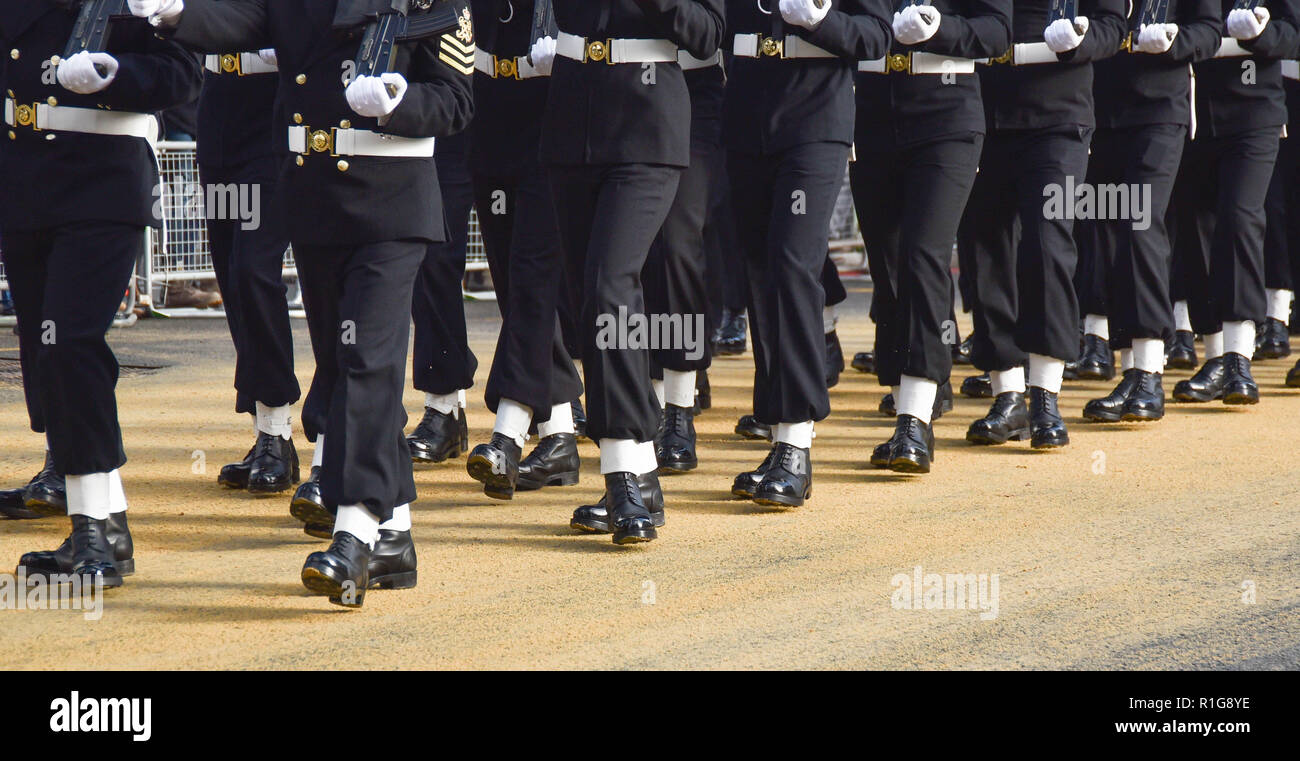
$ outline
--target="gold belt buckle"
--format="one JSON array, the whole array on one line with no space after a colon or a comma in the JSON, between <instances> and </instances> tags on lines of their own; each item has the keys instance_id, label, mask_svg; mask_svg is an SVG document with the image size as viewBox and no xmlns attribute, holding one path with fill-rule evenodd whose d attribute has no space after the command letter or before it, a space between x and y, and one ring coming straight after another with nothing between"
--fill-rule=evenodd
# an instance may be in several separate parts
<instances>
[{"instance_id":1,"label":"gold belt buckle","mask_svg":"<svg viewBox=\"0 0 1300 761\"><path fill-rule=\"evenodd\" d=\"M494 69L498 78L518 78L518 68L517 61L512 58L498 58L494 56Z\"/></svg>"},{"instance_id":2,"label":"gold belt buckle","mask_svg":"<svg viewBox=\"0 0 1300 761\"><path fill-rule=\"evenodd\" d=\"M308 155L312 153L328 153L332 156L336 156L335 151L335 134L337 127L329 130L314 130L310 127L303 126L307 136L305 149L302 155Z\"/></svg>"},{"instance_id":3,"label":"gold belt buckle","mask_svg":"<svg viewBox=\"0 0 1300 761\"><path fill-rule=\"evenodd\" d=\"M242 75L242 69L240 57L234 54L223 54L220 60L220 67L223 73L233 73Z\"/></svg>"},{"instance_id":4,"label":"gold belt buckle","mask_svg":"<svg viewBox=\"0 0 1300 761\"><path fill-rule=\"evenodd\" d=\"M35 128L37 104L30 105L18 104L15 110L15 121L18 126L28 127L29 126Z\"/></svg>"},{"instance_id":5,"label":"gold belt buckle","mask_svg":"<svg viewBox=\"0 0 1300 761\"><path fill-rule=\"evenodd\" d=\"M1014 47L1007 50L1004 54L990 60L990 63L1003 64L1012 64L1014 60L1013 51L1014 53Z\"/></svg>"},{"instance_id":6,"label":"gold belt buckle","mask_svg":"<svg viewBox=\"0 0 1300 761\"><path fill-rule=\"evenodd\" d=\"M911 69L911 53L898 53L888 55L886 63L888 71L898 73L910 73Z\"/></svg>"},{"instance_id":7,"label":"gold belt buckle","mask_svg":"<svg viewBox=\"0 0 1300 761\"><path fill-rule=\"evenodd\" d=\"M1132 53L1134 50L1133 42L1134 34L1131 32L1125 35L1121 42L1120 49Z\"/></svg>"},{"instance_id":8,"label":"gold belt buckle","mask_svg":"<svg viewBox=\"0 0 1300 761\"><path fill-rule=\"evenodd\" d=\"M759 51L763 56L770 57L783 57L784 53L783 40L773 37L763 37L760 42Z\"/></svg>"},{"instance_id":9,"label":"gold belt buckle","mask_svg":"<svg viewBox=\"0 0 1300 761\"><path fill-rule=\"evenodd\" d=\"M611 65L613 64L612 57L612 45L613 39L603 41L599 40L592 41L586 44L584 63L590 61L600 62L603 61Z\"/></svg>"}]
</instances>

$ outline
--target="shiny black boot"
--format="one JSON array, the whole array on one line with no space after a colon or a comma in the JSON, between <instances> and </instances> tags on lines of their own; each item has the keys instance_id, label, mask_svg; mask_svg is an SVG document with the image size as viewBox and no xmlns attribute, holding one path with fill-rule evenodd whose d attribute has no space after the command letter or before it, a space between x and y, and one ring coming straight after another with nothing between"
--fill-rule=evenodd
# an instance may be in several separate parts
<instances>
[{"instance_id":1,"label":"shiny black boot","mask_svg":"<svg viewBox=\"0 0 1300 761\"><path fill-rule=\"evenodd\" d=\"M1030 387L1030 437L1032 449L1049 449L1065 447L1069 444L1068 432L1059 411L1057 394L1038 387Z\"/></svg>"},{"instance_id":2,"label":"shiny black boot","mask_svg":"<svg viewBox=\"0 0 1300 761\"><path fill-rule=\"evenodd\" d=\"M134 574L133 543L129 530L126 511L111 514L105 522L104 531L111 560L118 573L124 577ZM73 541L71 535L54 551L40 551L27 553L22 556L18 565L26 568L27 576L61 574L72 574L75 565Z\"/></svg>"},{"instance_id":3,"label":"shiny black boot","mask_svg":"<svg viewBox=\"0 0 1300 761\"><path fill-rule=\"evenodd\" d=\"M613 533L612 542L621 545L649 542L657 538L657 532L653 518L643 498L638 479L635 475L629 472L618 472L605 475L606 490L605 494L609 525Z\"/></svg>"},{"instance_id":4,"label":"shiny black boot","mask_svg":"<svg viewBox=\"0 0 1300 761\"><path fill-rule=\"evenodd\" d=\"M506 500L512 499L518 478L521 449L513 438L501 433L494 433L489 443L476 446L472 451L467 461L467 471L470 476L484 484L483 493L492 498Z\"/></svg>"},{"instance_id":5,"label":"shiny black boot","mask_svg":"<svg viewBox=\"0 0 1300 761\"><path fill-rule=\"evenodd\" d=\"M256 451L256 445L254 445L240 462L224 465L221 469L218 476L218 484L231 489L246 489L254 455Z\"/></svg>"},{"instance_id":6,"label":"shiny black boot","mask_svg":"<svg viewBox=\"0 0 1300 761\"><path fill-rule=\"evenodd\" d=\"M892 440L889 468L896 472L916 474L922 474L930 472L934 454L934 435L932 426L911 415L903 414L898 417L895 433Z\"/></svg>"},{"instance_id":7,"label":"shiny black boot","mask_svg":"<svg viewBox=\"0 0 1300 761\"><path fill-rule=\"evenodd\" d=\"M758 440L771 440L771 426L761 422L753 414L747 414L740 418L735 428L735 433L740 435L744 438Z\"/></svg>"},{"instance_id":8,"label":"shiny black boot","mask_svg":"<svg viewBox=\"0 0 1300 761\"><path fill-rule=\"evenodd\" d=\"M66 489L64 476L55 467L51 453L47 450L43 469L26 485L24 493L24 505L26 509L44 516L59 516L67 514Z\"/></svg>"},{"instance_id":9,"label":"shiny black boot","mask_svg":"<svg viewBox=\"0 0 1300 761\"><path fill-rule=\"evenodd\" d=\"M1138 370L1132 368L1125 371L1119 383L1107 396L1091 400L1084 406L1083 417L1087 420L1095 422L1119 422L1122 418L1126 402L1138 383Z\"/></svg>"},{"instance_id":10,"label":"shiny black boot","mask_svg":"<svg viewBox=\"0 0 1300 761\"><path fill-rule=\"evenodd\" d=\"M567 486L577 484L579 479L580 461L575 434L569 433L556 433L541 439L533 450L519 463L517 480L515 487L518 491L528 491L540 489L546 486Z\"/></svg>"},{"instance_id":11,"label":"shiny black boot","mask_svg":"<svg viewBox=\"0 0 1300 761\"><path fill-rule=\"evenodd\" d=\"M417 559L411 531L398 531L381 529L368 565L368 588L392 590L414 588L417 583Z\"/></svg>"},{"instance_id":12,"label":"shiny black boot","mask_svg":"<svg viewBox=\"0 0 1300 761\"><path fill-rule=\"evenodd\" d=\"M1160 420L1164 414L1164 394L1162 382L1162 374L1135 370L1136 382L1123 407L1122 419L1126 421L1146 422Z\"/></svg>"},{"instance_id":13,"label":"shiny black boot","mask_svg":"<svg viewBox=\"0 0 1300 761\"><path fill-rule=\"evenodd\" d=\"M1029 414L1024 394L1014 391L1008 391L1000 394L995 398L989 412L985 417L975 420L968 429L966 436L967 441L981 445L999 445L1011 440L1023 440L1030 437Z\"/></svg>"},{"instance_id":14,"label":"shiny black boot","mask_svg":"<svg viewBox=\"0 0 1300 761\"><path fill-rule=\"evenodd\" d=\"M1167 368L1184 369L1196 369L1198 362L1195 346L1195 334L1189 331L1177 331L1167 347L1166 356L1166 364Z\"/></svg>"},{"instance_id":15,"label":"shiny black boot","mask_svg":"<svg viewBox=\"0 0 1300 761\"><path fill-rule=\"evenodd\" d=\"M468 429L464 411L458 407L449 415L426 406L423 418L414 431L406 439L413 463L440 463L452 458L457 458L468 451Z\"/></svg>"},{"instance_id":16,"label":"shiny black boot","mask_svg":"<svg viewBox=\"0 0 1300 761\"><path fill-rule=\"evenodd\" d=\"M1259 393L1258 386L1251 372L1251 364L1249 359L1239 354L1231 352L1224 354L1223 403L1229 405L1250 405L1257 404L1259 400Z\"/></svg>"},{"instance_id":17,"label":"shiny black boot","mask_svg":"<svg viewBox=\"0 0 1300 761\"><path fill-rule=\"evenodd\" d=\"M581 506L574 511L569 527L589 533L611 533L608 517L607 502L607 494L603 494L596 504ZM653 472L636 477L642 501L648 510L655 528L665 526L664 498L657 474Z\"/></svg>"},{"instance_id":18,"label":"shiny black boot","mask_svg":"<svg viewBox=\"0 0 1300 761\"><path fill-rule=\"evenodd\" d=\"M296 491L290 505L290 514L306 525L306 533L317 538L331 538L334 517L326 507L323 501L320 485L321 466L312 466L309 479L301 484Z\"/></svg>"},{"instance_id":19,"label":"shiny black boot","mask_svg":"<svg viewBox=\"0 0 1300 761\"><path fill-rule=\"evenodd\" d=\"M369 566L373 552L370 547L348 532L335 533L329 550L311 553L303 566L301 577L304 586L314 594L327 596L332 603L346 607L362 607L369 584Z\"/></svg>"},{"instance_id":20,"label":"shiny black boot","mask_svg":"<svg viewBox=\"0 0 1300 761\"><path fill-rule=\"evenodd\" d=\"M114 563L114 553L107 536L107 520L97 520L84 515L71 515L72 529L70 540L72 552L72 566L71 573L80 577L83 587L101 582L105 589L117 588L123 586L123 576Z\"/></svg>"},{"instance_id":21,"label":"shiny black boot","mask_svg":"<svg viewBox=\"0 0 1300 761\"><path fill-rule=\"evenodd\" d=\"M800 507L812 494L812 468L809 449L799 448L787 443L777 442L773 448L772 461L765 472L762 480L754 491L753 501L761 505L781 507Z\"/></svg>"},{"instance_id":22,"label":"shiny black boot","mask_svg":"<svg viewBox=\"0 0 1300 761\"><path fill-rule=\"evenodd\" d=\"M259 495L279 494L289 489L300 480L300 469L299 460L293 441L280 436L259 432L255 445L248 475L247 490L250 494Z\"/></svg>"},{"instance_id":23,"label":"shiny black boot","mask_svg":"<svg viewBox=\"0 0 1300 761\"><path fill-rule=\"evenodd\" d=\"M688 472L698 467L698 459L696 453L696 434L693 423L693 418L689 409L669 404L664 406L661 429L655 439L655 448L660 474L679 474Z\"/></svg>"},{"instance_id":24,"label":"shiny black boot","mask_svg":"<svg viewBox=\"0 0 1300 761\"><path fill-rule=\"evenodd\" d=\"M1202 403L1223 398L1226 372L1224 356L1207 360L1191 378L1179 381L1174 387L1173 398L1178 402L1189 402Z\"/></svg>"}]
</instances>

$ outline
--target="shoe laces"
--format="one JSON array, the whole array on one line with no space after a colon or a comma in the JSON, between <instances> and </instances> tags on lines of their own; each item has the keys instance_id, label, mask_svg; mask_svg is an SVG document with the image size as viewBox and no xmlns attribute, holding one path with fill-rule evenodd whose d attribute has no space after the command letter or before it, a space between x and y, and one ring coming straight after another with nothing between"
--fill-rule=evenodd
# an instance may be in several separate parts
<instances>
[{"instance_id":1,"label":"shoe laces","mask_svg":"<svg viewBox=\"0 0 1300 761\"><path fill-rule=\"evenodd\" d=\"M278 455L272 450L272 446L277 436L263 432L260 432L253 448L253 457L258 458L264 456L268 456L277 457Z\"/></svg>"}]
</instances>

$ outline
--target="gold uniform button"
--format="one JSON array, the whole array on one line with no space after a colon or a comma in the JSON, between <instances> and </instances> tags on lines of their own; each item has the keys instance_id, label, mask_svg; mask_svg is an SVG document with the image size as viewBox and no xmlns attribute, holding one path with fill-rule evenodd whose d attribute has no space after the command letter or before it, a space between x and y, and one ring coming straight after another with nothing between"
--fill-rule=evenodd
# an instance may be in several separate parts
<instances>
[{"instance_id":1,"label":"gold uniform button","mask_svg":"<svg viewBox=\"0 0 1300 761\"><path fill-rule=\"evenodd\" d=\"M351 129L351 122L345 119L340 122L340 128L345 129Z\"/></svg>"},{"instance_id":2,"label":"gold uniform button","mask_svg":"<svg viewBox=\"0 0 1300 761\"><path fill-rule=\"evenodd\" d=\"M15 131L11 130L9 131L8 132L8 138L11 140L16 140L16 136Z\"/></svg>"},{"instance_id":3,"label":"gold uniform button","mask_svg":"<svg viewBox=\"0 0 1300 761\"><path fill-rule=\"evenodd\" d=\"M297 166L301 166L300 167L304 165L304 160L303 156L300 155L296 157L296 162Z\"/></svg>"},{"instance_id":4,"label":"gold uniform button","mask_svg":"<svg viewBox=\"0 0 1300 761\"><path fill-rule=\"evenodd\" d=\"M10 50L10 55L11 59L16 60L20 59L20 52L17 48Z\"/></svg>"},{"instance_id":5,"label":"gold uniform button","mask_svg":"<svg viewBox=\"0 0 1300 761\"><path fill-rule=\"evenodd\" d=\"M297 124L301 124L303 121L303 116L299 113L295 113L293 116L293 121Z\"/></svg>"},{"instance_id":6,"label":"gold uniform button","mask_svg":"<svg viewBox=\"0 0 1300 761\"><path fill-rule=\"evenodd\" d=\"M14 91L10 90L7 90L6 93L7 97L12 98L16 98Z\"/></svg>"},{"instance_id":7,"label":"gold uniform button","mask_svg":"<svg viewBox=\"0 0 1300 761\"><path fill-rule=\"evenodd\" d=\"M56 107L58 105L58 101L56 97L50 96L47 100L48 105L52 107Z\"/></svg>"},{"instance_id":8,"label":"gold uniform button","mask_svg":"<svg viewBox=\"0 0 1300 761\"><path fill-rule=\"evenodd\" d=\"M59 65L61 62L61 56L55 55L50 57L50 63L55 66Z\"/></svg>"},{"instance_id":9,"label":"gold uniform button","mask_svg":"<svg viewBox=\"0 0 1300 761\"><path fill-rule=\"evenodd\" d=\"M305 74L300 74L295 77L295 82L299 85L303 85L307 82L307 78Z\"/></svg>"},{"instance_id":10,"label":"gold uniform button","mask_svg":"<svg viewBox=\"0 0 1300 761\"><path fill-rule=\"evenodd\" d=\"M340 172L347 172L350 166L346 160L341 160L337 162L337 167Z\"/></svg>"}]
</instances>

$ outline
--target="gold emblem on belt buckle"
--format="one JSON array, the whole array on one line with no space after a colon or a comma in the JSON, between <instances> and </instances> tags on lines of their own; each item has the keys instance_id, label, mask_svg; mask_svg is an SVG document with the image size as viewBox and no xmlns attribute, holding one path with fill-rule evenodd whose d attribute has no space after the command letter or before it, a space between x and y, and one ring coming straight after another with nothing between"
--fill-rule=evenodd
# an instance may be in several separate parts
<instances>
[{"instance_id":1,"label":"gold emblem on belt buckle","mask_svg":"<svg viewBox=\"0 0 1300 761\"><path fill-rule=\"evenodd\" d=\"M597 40L588 43L586 49L586 60L598 62L605 61L611 64L613 63L610 55L612 51L612 40L608 41L603 41Z\"/></svg>"},{"instance_id":2,"label":"gold emblem on belt buckle","mask_svg":"<svg viewBox=\"0 0 1300 761\"><path fill-rule=\"evenodd\" d=\"M1013 52L1014 54L1014 48L1009 48L1005 53L1000 56L991 59L989 63L1004 64L1012 64L1014 61Z\"/></svg>"},{"instance_id":3,"label":"gold emblem on belt buckle","mask_svg":"<svg viewBox=\"0 0 1300 761\"><path fill-rule=\"evenodd\" d=\"M760 51L764 56L771 57L783 56L783 41L773 37L766 37L761 40L760 47Z\"/></svg>"},{"instance_id":4,"label":"gold emblem on belt buckle","mask_svg":"<svg viewBox=\"0 0 1300 761\"><path fill-rule=\"evenodd\" d=\"M34 126L36 119L36 107L23 104L16 106L15 117L15 121L18 126Z\"/></svg>"},{"instance_id":5,"label":"gold emblem on belt buckle","mask_svg":"<svg viewBox=\"0 0 1300 761\"><path fill-rule=\"evenodd\" d=\"M220 60L220 68L225 73L242 73L241 70L240 58L236 55L232 54L223 54Z\"/></svg>"},{"instance_id":6,"label":"gold emblem on belt buckle","mask_svg":"<svg viewBox=\"0 0 1300 761\"><path fill-rule=\"evenodd\" d=\"M910 72L911 66L910 54L903 54L890 54L887 59L887 69L891 72Z\"/></svg>"},{"instance_id":7,"label":"gold emblem on belt buckle","mask_svg":"<svg viewBox=\"0 0 1300 761\"><path fill-rule=\"evenodd\" d=\"M517 78L518 72L517 62L511 58L500 58L496 60L496 75L500 78Z\"/></svg>"},{"instance_id":8,"label":"gold emblem on belt buckle","mask_svg":"<svg viewBox=\"0 0 1300 761\"><path fill-rule=\"evenodd\" d=\"M328 152L332 152L334 143L332 132L324 130L316 130L310 133L309 144L311 151L321 153Z\"/></svg>"}]
</instances>

